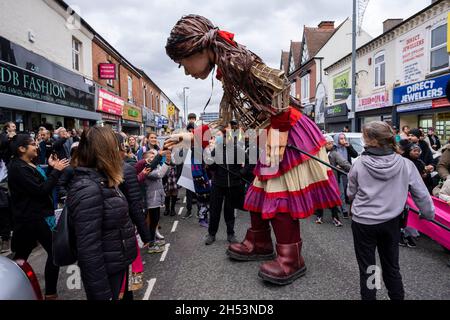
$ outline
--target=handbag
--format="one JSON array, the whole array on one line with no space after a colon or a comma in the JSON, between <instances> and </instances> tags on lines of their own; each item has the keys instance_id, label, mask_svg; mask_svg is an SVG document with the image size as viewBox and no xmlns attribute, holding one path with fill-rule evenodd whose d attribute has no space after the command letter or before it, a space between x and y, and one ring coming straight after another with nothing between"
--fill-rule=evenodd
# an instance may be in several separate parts
<instances>
[{"instance_id":1,"label":"handbag","mask_svg":"<svg viewBox=\"0 0 450 320\"><path fill-rule=\"evenodd\" d=\"M74 264L77 260L77 250L76 243L73 226L71 225L70 220L69 210L67 206L68 205L64 205L56 225L56 229L52 232L52 236L53 242L52 244L53 262L55 266L66 266Z\"/></svg>"}]
</instances>

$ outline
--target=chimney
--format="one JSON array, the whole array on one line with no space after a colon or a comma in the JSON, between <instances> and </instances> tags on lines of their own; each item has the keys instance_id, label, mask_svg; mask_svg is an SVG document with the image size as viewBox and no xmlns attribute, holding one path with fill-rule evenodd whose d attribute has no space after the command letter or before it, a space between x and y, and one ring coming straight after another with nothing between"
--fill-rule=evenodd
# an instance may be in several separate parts
<instances>
[{"instance_id":1,"label":"chimney","mask_svg":"<svg viewBox=\"0 0 450 320\"><path fill-rule=\"evenodd\" d=\"M403 22L403 19L388 19L383 22L383 33L384 33L389 30L393 28Z\"/></svg>"},{"instance_id":2,"label":"chimney","mask_svg":"<svg viewBox=\"0 0 450 320\"><path fill-rule=\"evenodd\" d=\"M321 21L318 26L319 29L323 29L330 30L334 29L334 21Z\"/></svg>"}]
</instances>

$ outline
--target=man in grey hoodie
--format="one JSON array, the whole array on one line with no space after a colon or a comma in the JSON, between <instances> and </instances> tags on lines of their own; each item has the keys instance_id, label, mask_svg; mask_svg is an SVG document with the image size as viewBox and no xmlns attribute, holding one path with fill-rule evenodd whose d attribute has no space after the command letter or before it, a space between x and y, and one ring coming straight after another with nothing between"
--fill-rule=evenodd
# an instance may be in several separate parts
<instances>
[{"instance_id":1,"label":"man in grey hoodie","mask_svg":"<svg viewBox=\"0 0 450 320\"><path fill-rule=\"evenodd\" d=\"M434 206L427 189L419 173L412 162L396 153L397 148L395 138L395 134L390 126L386 122L375 121L364 126L363 135L366 145L366 150L363 154L353 165L348 177L349 181L347 192L352 205L352 227L356 257L359 265L361 295L363 300L376 300L376 289L372 281L376 266L375 250L378 248L382 270L383 279L388 290L389 297L393 300L404 300L404 292L399 264L400 221L409 191L425 219L434 219Z\"/></svg>"}]
</instances>

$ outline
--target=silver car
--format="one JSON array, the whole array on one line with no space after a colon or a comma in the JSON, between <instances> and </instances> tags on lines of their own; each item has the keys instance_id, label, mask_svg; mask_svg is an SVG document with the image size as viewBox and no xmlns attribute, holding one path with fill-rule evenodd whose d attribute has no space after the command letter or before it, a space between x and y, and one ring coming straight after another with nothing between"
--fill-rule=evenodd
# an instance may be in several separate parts
<instances>
[{"instance_id":1,"label":"silver car","mask_svg":"<svg viewBox=\"0 0 450 320\"><path fill-rule=\"evenodd\" d=\"M4 256L0 256L0 300L42 300L42 295L38 280L32 268L27 262L22 260L14 261Z\"/></svg>"}]
</instances>

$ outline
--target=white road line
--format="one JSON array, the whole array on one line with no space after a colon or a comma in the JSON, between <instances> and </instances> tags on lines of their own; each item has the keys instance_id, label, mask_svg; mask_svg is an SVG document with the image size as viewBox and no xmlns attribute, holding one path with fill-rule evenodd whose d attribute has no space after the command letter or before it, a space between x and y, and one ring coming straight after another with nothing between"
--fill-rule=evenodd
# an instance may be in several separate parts
<instances>
[{"instance_id":1,"label":"white road line","mask_svg":"<svg viewBox=\"0 0 450 320\"><path fill-rule=\"evenodd\" d=\"M168 243L165 245L165 249L164 252L163 252L161 257L160 262L163 262L165 259L167 254L170 247L170 243Z\"/></svg>"},{"instance_id":2,"label":"white road line","mask_svg":"<svg viewBox=\"0 0 450 320\"><path fill-rule=\"evenodd\" d=\"M174 221L173 227L171 231L172 233L176 231L177 226L179 222L180 221Z\"/></svg>"},{"instance_id":3,"label":"white road line","mask_svg":"<svg viewBox=\"0 0 450 320\"><path fill-rule=\"evenodd\" d=\"M185 208L181 207L179 209L178 215L181 215L183 211L183 209Z\"/></svg>"},{"instance_id":4,"label":"white road line","mask_svg":"<svg viewBox=\"0 0 450 320\"><path fill-rule=\"evenodd\" d=\"M183 200L183 203L186 203L186 195Z\"/></svg>"},{"instance_id":5,"label":"white road line","mask_svg":"<svg viewBox=\"0 0 450 320\"><path fill-rule=\"evenodd\" d=\"M155 284L156 280L156 278L154 278L148 281L146 282L148 282L148 286L146 291L142 300L149 300L150 296L151 293Z\"/></svg>"}]
</instances>

